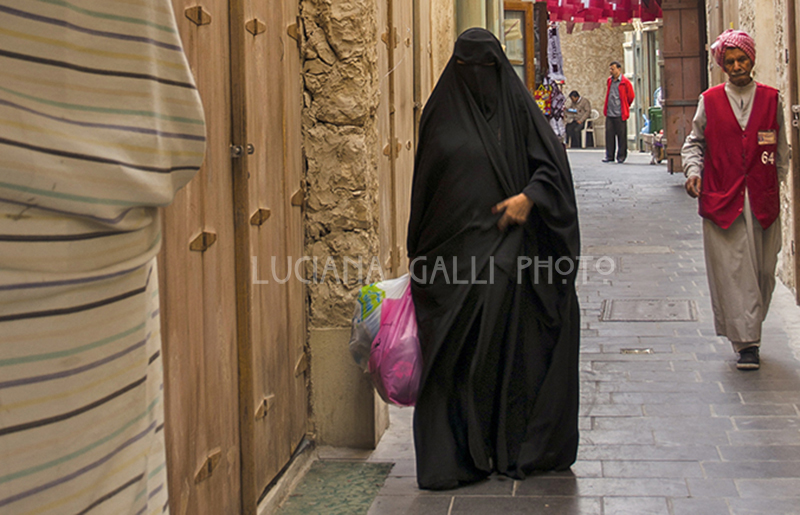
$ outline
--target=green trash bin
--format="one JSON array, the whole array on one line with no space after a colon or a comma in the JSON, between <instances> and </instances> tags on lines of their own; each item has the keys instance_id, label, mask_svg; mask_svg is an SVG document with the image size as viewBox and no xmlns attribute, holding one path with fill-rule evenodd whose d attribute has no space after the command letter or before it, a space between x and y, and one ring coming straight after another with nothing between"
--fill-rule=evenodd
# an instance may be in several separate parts
<instances>
[{"instance_id":1,"label":"green trash bin","mask_svg":"<svg viewBox=\"0 0 800 515\"><path fill-rule=\"evenodd\" d=\"M656 134L663 129L662 120L662 108L658 106L648 108L649 128L649 132L652 134Z\"/></svg>"}]
</instances>

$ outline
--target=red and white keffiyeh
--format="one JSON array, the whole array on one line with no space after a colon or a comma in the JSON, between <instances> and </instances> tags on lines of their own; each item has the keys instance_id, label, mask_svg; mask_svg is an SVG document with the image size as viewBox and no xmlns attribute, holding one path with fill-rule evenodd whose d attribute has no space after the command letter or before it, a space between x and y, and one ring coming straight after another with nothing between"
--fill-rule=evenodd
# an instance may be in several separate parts
<instances>
[{"instance_id":1,"label":"red and white keffiyeh","mask_svg":"<svg viewBox=\"0 0 800 515\"><path fill-rule=\"evenodd\" d=\"M752 37L747 33L740 30L728 29L719 35L710 48L712 55L720 67L723 67L723 61L726 49L737 48L743 51L749 57L751 61L755 61L755 43Z\"/></svg>"}]
</instances>

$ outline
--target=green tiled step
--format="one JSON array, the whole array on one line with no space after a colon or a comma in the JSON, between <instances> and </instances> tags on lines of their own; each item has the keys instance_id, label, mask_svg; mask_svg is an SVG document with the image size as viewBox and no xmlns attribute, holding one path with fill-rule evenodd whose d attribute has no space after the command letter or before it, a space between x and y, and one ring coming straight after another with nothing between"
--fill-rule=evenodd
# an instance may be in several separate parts
<instances>
[{"instance_id":1,"label":"green tiled step","mask_svg":"<svg viewBox=\"0 0 800 515\"><path fill-rule=\"evenodd\" d=\"M295 491L278 511L278 515L351 515L366 514L374 499L377 495L393 465L392 463L374 463L327 461L316 461Z\"/></svg>"}]
</instances>

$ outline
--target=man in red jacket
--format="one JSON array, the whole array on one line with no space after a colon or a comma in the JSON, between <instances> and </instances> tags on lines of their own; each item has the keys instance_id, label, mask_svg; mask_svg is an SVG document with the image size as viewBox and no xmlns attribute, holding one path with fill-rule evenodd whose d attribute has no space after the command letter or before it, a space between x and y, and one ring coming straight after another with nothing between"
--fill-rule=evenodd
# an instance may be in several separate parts
<instances>
[{"instance_id":1,"label":"man in red jacket","mask_svg":"<svg viewBox=\"0 0 800 515\"><path fill-rule=\"evenodd\" d=\"M606 156L602 162L613 163L615 158L618 163L623 163L627 156L627 127L626 122L629 117L631 105L635 97L632 84L622 73L621 63L613 60L610 64L610 76L607 83L607 90L604 107L604 114L606 118L605 130L606 148Z\"/></svg>"},{"instance_id":2,"label":"man in red jacket","mask_svg":"<svg viewBox=\"0 0 800 515\"><path fill-rule=\"evenodd\" d=\"M777 89L754 82L750 75L755 61L754 40L745 32L731 29L722 33L711 47L712 55L728 76L728 82L708 89L701 95L691 131L682 148L683 168L687 178L685 188L691 197L699 197L699 212L703 219L704 250L716 332L730 340L739 357L737 368L744 370L758 369L760 365L759 352L762 322L766 316L775 284L775 270L782 237L780 223L780 180L787 174L789 154L782 106Z\"/></svg>"}]
</instances>

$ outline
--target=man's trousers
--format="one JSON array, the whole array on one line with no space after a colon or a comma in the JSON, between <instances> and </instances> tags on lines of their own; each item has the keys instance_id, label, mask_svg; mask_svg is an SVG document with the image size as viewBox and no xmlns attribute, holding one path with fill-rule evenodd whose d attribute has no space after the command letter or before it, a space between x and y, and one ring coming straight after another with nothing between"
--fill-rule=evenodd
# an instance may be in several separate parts
<instances>
[{"instance_id":1,"label":"man's trousers","mask_svg":"<svg viewBox=\"0 0 800 515\"><path fill-rule=\"evenodd\" d=\"M606 159L612 162L615 158L618 162L624 161L627 156L627 126L626 121L623 121L621 117L607 117L605 127L606 153Z\"/></svg>"}]
</instances>

